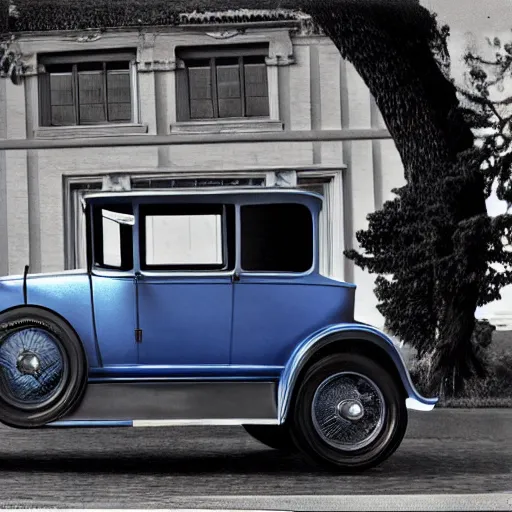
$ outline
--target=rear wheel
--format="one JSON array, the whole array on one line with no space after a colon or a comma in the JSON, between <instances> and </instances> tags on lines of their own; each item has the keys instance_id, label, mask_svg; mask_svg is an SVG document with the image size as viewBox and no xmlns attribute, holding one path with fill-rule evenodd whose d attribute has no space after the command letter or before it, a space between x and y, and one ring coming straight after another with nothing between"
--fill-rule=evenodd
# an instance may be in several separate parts
<instances>
[{"instance_id":1,"label":"rear wheel","mask_svg":"<svg viewBox=\"0 0 512 512\"><path fill-rule=\"evenodd\" d=\"M397 449L405 434L407 426L407 413L404 396L401 388L384 368L370 358L355 354L336 354L327 357L316 363L308 370L298 390L293 404L291 430L296 445L309 459L327 468L342 471L361 471L376 466L385 460Z\"/></svg>"},{"instance_id":2,"label":"rear wheel","mask_svg":"<svg viewBox=\"0 0 512 512\"><path fill-rule=\"evenodd\" d=\"M64 322L50 312L38 308L26 307L0 315L0 422L12 427L23 428L39 427L57 420L71 411L80 401L84 393L87 381L87 364L85 354L81 343L74 331Z\"/></svg>"},{"instance_id":3,"label":"rear wheel","mask_svg":"<svg viewBox=\"0 0 512 512\"><path fill-rule=\"evenodd\" d=\"M287 426L283 425L244 425L243 427L249 435L261 443L271 448L287 452L295 451L295 447L292 440L290 432Z\"/></svg>"}]
</instances>

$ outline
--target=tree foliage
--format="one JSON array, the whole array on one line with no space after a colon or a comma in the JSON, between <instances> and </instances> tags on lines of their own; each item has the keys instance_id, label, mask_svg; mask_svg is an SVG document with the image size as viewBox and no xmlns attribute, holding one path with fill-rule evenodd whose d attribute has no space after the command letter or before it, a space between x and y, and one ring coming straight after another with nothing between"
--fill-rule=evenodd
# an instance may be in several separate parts
<instances>
[{"instance_id":1,"label":"tree foliage","mask_svg":"<svg viewBox=\"0 0 512 512\"><path fill-rule=\"evenodd\" d=\"M16 85L21 85L23 74L25 70L25 66L22 60L22 55L14 48L16 47L12 44L14 40L13 38L0 41L0 78L8 78Z\"/></svg>"},{"instance_id":2,"label":"tree foliage","mask_svg":"<svg viewBox=\"0 0 512 512\"><path fill-rule=\"evenodd\" d=\"M494 191L498 199L512 205L512 96L506 95L512 82L512 42L502 44L498 37L488 41L489 49L493 56L488 58L467 51L464 59L468 67L466 87L458 87L462 99L463 113L469 125L473 127L477 140L477 145L480 149L482 162L481 170L485 181L485 193L487 198ZM491 237L488 255L489 266L486 286L482 291L479 305L500 299L500 289L512 283L512 214L504 213L493 218L491 224Z\"/></svg>"}]
</instances>

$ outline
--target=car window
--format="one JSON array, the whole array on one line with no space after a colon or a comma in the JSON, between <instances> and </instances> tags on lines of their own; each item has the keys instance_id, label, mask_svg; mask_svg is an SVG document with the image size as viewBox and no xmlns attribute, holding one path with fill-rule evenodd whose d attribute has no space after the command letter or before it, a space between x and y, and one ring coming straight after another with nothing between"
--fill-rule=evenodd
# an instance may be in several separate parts
<instances>
[{"instance_id":1,"label":"car window","mask_svg":"<svg viewBox=\"0 0 512 512\"><path fill-rule=\"evenodd\" d=\"M272 204L246 205L241 207L241 265L243 270L261 272L305 272L311 269L313 262L313 219L310 211L305 205L290 203Z\"/></svg>"},{"instance_id":2,"label":"car window","mask_svg":"<svg viewBox=\"0 0 512 512\"><path fill-rule=\"evenodd\" d=\"M134 218L131 205L98 205L93 208L94 230L94 262L95 266L123 270L131 270L133 267L133 230Z\"/></svg>"},{"instance_id":3,"label":"car window","mask_svg":"<svg viewBox=\"0 0 512 512\"><path fill-rule=\"evenodd\" d=\"M145 217L146 243L146 264L151 265L187 265L210 264L218 265L222 263L222 232L221 215L197 214L193 215L149 215Z\"/></svg>"},{"instance_id":4,"label":"car window","mask_svg":"<svg viewBox=\"0 0 512 512\"><path fill-rule=\"evenodd\" d=\"M228 238L227 230L229 217L226 212L226 208L221 205L206 205L162 205L141 207L140 227L141 231L141 267L149 269L216 270L227 268L228 264L227 244Z\"/></svg>"}]
</instances>

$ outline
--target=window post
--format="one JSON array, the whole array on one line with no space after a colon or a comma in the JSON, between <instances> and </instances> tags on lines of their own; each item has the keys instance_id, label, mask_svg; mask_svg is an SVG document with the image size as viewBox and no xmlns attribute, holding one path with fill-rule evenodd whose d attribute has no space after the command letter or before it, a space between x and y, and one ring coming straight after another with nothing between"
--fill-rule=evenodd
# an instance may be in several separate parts
<instances>
[{"instance_id":1,"label":"window post","mask_svg":"<svg viewBox=\"0 0 512 512\"><path fill-rule=\"evenodd\" d=\"M277 59L267 58L265 60L267 68L268 98L269 102L269 114L270 120L278 121L280 119L279 98L279 70L277 62Z\"/></svg>"}]
</instances>

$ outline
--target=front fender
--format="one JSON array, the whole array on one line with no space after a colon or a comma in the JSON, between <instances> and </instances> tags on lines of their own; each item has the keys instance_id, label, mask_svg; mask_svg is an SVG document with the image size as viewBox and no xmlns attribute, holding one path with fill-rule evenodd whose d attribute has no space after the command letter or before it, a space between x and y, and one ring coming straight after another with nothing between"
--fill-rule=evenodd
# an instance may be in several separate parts
<instances>
[{"instance_id":1,"label":"front fender","mask_svg":"<svg viewBox=\"0 0 512 512\"><path fill-rule=\"evenodd\" d=\"M354 323L332 325L313 334L304 340L296 349L291 356L281 375L278 391L278 404L279 422L283 423L286 419L290 405L292 394L300 373L314 353L332 343L342 343L348 340L363 340L371 342L384 349L391 358L396 367L407 395L406 404L407 408L422 411L431 411L439 400L435 398L426 398L420 395L414 386L402 355L393 342L387 335L378 329L369 325Z\"/></svg>"},{"instance_id":2,"label":"front fender","mask_svg":"<svg viewBox=\"0 0 512 512\"><path fill-rule=\"evenodd\" d=\"M17 306L24 304L23 289L23 282L22 278L12 279L0 278L0 312L4 311Z\"/></svg>"}]
</instances>

